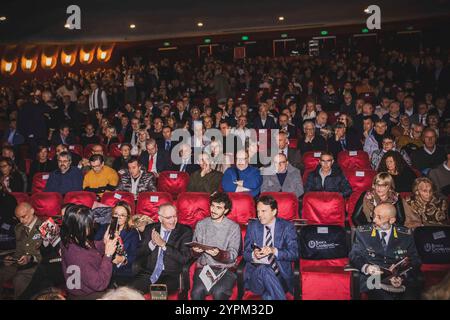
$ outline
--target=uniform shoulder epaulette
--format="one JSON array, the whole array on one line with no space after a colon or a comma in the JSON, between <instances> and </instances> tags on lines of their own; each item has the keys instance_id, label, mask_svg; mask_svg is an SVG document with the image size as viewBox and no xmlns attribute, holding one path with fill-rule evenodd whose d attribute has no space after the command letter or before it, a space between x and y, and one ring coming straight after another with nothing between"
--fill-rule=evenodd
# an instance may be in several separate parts
<instances>
[{"instance_id":1,"label":"uniform shoulder epaulette","mask_svg":"<svg viewBox=\"0 0 450 320\"><path fill-rule=\"evenodd\" d=\"M373 226L371 225L361 225L357 227L357 230L360 232L368 232L372 231Z\"/></svg>"},{"instance_id":2,"label":"uniform shoulder epaulette","mask_svg":"<svg viewBox=\"0 0 450 320\"><path fill-rule=\"evenodd\" d=\"M399 233L404 234L411 235L411 229L408 228L403 226L395 226L395 227Z\"/></svg>"}]
</instances>

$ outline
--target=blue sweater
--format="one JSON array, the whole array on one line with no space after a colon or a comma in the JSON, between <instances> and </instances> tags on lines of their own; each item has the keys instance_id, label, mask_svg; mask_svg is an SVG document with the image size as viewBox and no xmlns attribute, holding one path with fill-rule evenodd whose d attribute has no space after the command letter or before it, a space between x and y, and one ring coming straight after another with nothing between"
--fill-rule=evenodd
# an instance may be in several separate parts
<instances>
[{"instance_id":1,"label":"blue sweater","mask_svg":"<svg viewBox=\"0 0 450 320\"><path fill-rule=\"evenodd\" d=\"M239 180L243 180L243 187L249 189L253 197L255 197L259 195L263 179L262 178L259 169L249 166L244 170L240 170L235 167L231 167L227 169L224 173L222 180L222 187L225 192L235 192L237 187L237 186L234 182ZM238 172L239 178L237 175Z\"/></svg>"},{"instance_id":2,"label":"blue sweater","mask_svg":"<svg viewBox=\"0 0 450 320\"><path fill-rule=\"evenodd\" d=\"M83 176L81 170L76 167L71 166L69 170L63 175L59 169L51 172L44 191L49 192L58 192L63 195L68 192L75 191L82 191L83 180Z\"/></svg>"}]
</instances>

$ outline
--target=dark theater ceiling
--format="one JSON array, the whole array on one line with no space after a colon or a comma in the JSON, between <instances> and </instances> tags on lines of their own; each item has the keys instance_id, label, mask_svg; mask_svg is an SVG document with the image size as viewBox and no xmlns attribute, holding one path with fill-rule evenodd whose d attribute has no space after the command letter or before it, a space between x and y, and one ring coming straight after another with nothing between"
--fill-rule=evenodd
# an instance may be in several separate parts
<instances>
[{"instance_id":1,"label":"dark theater ceiling","mask_svg":"<svg viewBox=\"0 0 450 320\"><path fill-rule=\"evenodd\" d=\"M0 43L18 44L33 43L96 41L132 41L175 38L262 31L320 27L348 24L357 24L363 26L368 16L363 11L368 5L376 4L381 7L382 22L443 16L450 14L450 0L423 0L419 1L397 0L358 1L354 0L339 1L323 0L225 0L221 1L211 0L168 0L162 1L144 0L56 1L23 1L1 0L0 5L0 17L5 16L6 20L0 22ZM81 7L81 30L70 30L64 27L67 18L66 7L75 3ZM202 22L204 27L198 27L197 22ZM130 24L135 24L135 28L131 29ZM280 16L284 17L283 21L278 20Z\"/></svg>"}]
</instances>

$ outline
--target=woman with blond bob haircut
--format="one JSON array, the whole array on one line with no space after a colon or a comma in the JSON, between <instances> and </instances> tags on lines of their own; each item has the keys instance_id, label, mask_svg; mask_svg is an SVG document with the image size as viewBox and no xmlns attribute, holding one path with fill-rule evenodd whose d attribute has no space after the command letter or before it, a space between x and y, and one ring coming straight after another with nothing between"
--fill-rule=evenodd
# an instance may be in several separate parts
<instances>
[{"instance_id":1,"label":"woman with blond bob haircut","mask_svg":"<svg viewBox=\"0 0 450 320\"><path fill-rule=\"evenodd\" d=\"M376 175L373 180L371 189L366 192L363 192L359 198L355 207L352 217L353 224L357 226L372 223L374 210L377 205L381 203L391 203L396 207L397 213L397 224L403 224L404 220L404 211L403 202L399 195L395 190L395 184L391 175L386 172L381 172Z\"/></svg>"},{"instance_id":2,"label":"woman with blond bob haircut","mask_svg":"<svg viewBox=\"0 0 450 320\"><path fill-rule=\"evenodd\" d=\"M405 200L405 212L406 216L405 227L412 228L425 225L442 225L449 224L448 213L448 204L446 199L440 199L437 195L435 186L429 178L425 177L420 177L415 180L412 187L412 195Z\"/></svg>"}]
</instances>

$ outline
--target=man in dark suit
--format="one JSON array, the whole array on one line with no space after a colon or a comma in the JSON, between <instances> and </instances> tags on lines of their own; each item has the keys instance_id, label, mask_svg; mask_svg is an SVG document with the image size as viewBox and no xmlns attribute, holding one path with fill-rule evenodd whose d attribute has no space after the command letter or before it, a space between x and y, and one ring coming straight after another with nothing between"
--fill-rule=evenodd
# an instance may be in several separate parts
<instances>
[{"instance_id":1,"label":"man in dark suit","mask_svg":"<svg viewBox=\"0 0 450 320\"><path fill-rule=\"evenodd\" d=\"M357 150L361 150L363 149L362 145L360 141L356 135L347 133L347 129L345 124L341 122L337 122L335 126L334 131L334 135L328 141L328 151L332 153L336 159L339 152L347 150L353 151Z\"/></svg>"},{"instance_id":2,"label":"man in dark suit","mask_svg":"<svg viewBox=\"0 0 450 320\"><path fill-rule=\"evenodd\" d=\"M373 224L360 226L357 229L355 236L355 241L349 256L351 265L357 269L362 273L360 280L360 290L368 293L370 299L390 300L395 299L418 299L421 285L418 279L421 262L417 252L412 234L410 229L395 225L396 219L396 209L391 203L383 203L375 207ZM405 276L396 276L384 280L376 277L380 274L381 268L389 269L390 267L406 257L409 258L409 265L412 269L407 272Z\"/></svg>"},{"instance_id":3,"label":"man in dark suit","mask_svg":"<svg viewBox=\"0 0 450 320\"><path fill-rule=\"evenodd\" d=\"M264 300L284 300L286 291L293 292L294 276L291 263L298 259L298 248L296 231L293 224L283 219L277 217L277 203L273 197L269 196L261 196L257 202L257 210L258 220L249 222L244 243L244 258L246 262L244 274L244 282L245 288L250 290L256 294L261 295Z\"/></svg>"},{"instance_id":4,"label":"man in dark suit","mask_svg":"<svg viewBox=\"0 0 450 320\"><path fill-rule=\"evenodd\" d=\"M280 114L279 117L278 121L279 123L279 129L287 132L288 134L288 138L291 139L297 139L297 130L295 126L289 123L289 119L287 115L283 114Z\"/></svg>"},{"instance_id":5,"label":"man in dark suit","mask_svg":"<svg viewBox=\"0 0 450 320\"><path fill-rule=\"evenodd\" d=\"M176 207L171 204L164 204L159 207L158 214L160 222L147 225L143 233L143 238L141 246L138 250L136 260L138 272L132 284L133 287L145 293L149 292L150 283L166 284L169 293L179 289L180 275L184 265L190 260L190 248L184 245L192 240L193 233L190 227L177 223L178 220Z\"/></svg>"},{"instance_id":6,"label":"man in dark suit","mask_svg":"<svg viewBox=\"0 0 450 320\"><path fill-rule=\"evenodd\" d=\"M186 172L190 175L201 168L198 164L195 164L194 157L192 153L191 147L186 143L184 143L179 146L179 150L180 161L175 161L171 169L175 171Z\"/></svg>"},{"instance_id":7,"label":"man in dark suit","mask_svg":"<svg viewBox=\"0 0 450 320\"><path fill-rule=\"evenodd\" d=\"M153 172L157 177L159 173L163 171L170 170L171 166L170 155L169 153L163 150L158 150L157 142L153 139L148 139L146 142L146 151L143 151L140 156L139 161L143 166L147 172Z\"/></svg>"},{"instance_id":8,"label":"man in dark suit","mask_svg":"<svg viewBox=\"0 0 450 320\"><path fill-rule=\"evenodd\" d=\"M131 124L131 129L126 131L125 133L124 142L130 143L133 147L137 145L138 143L138 132L140 128L140 121L138 118L134 117L133 117L130 122Z\"/></svg>"},{"instance_id":9,"label":"man in dark suit","mask_svg":"<svg viewBox=\"0 0 450 320\"><path fill-rule=\"evenodd\" d=\"M59 133L56 133L52 135L51 142L52 145L60 145L58 144L70 145L75 144L75 140L73 136L70 133L70 128L68 124L62 124L59 129Z\"/></svg>"},{"instance_id":10,"label":"man in dark suit","mask_svg":"<svg viewBox=\"0 0 450 320\"><path fill-rule=\"evenodd\" d=\"M186 109L186 107L183 101L178 101L176 106L177 110L173 113L173 115L178 123L183 123L190 118L190 114L189 113Z\"/></svg>"},{"instance_id":11,"label":"man in dark suit","mask_svg":"<svg viewBox=\"0 0 450 320\"><path fill-rule=\"evenodd\" d=\"M15 119L12 119L9 124L9 128L8 129L5 133L2 140L10 145L15 146L22 145L25 141L25 139L22 134L19 133L17 129L17 123Z\"/></svg>"},{"instance_id":12,"label":"man in dark suit","mask_svg":"<svg viewBox=\"0 0 450 320\"><path fill-rule=\"evenodd\" d=\"M168 126L164 126L162 130L162 135L163 139L157 140L158 148L167 152L171 155L172 150L174 147L178 142L179 141L172 141L172 128Z\"/></svg>"},{"instance_id":13,"label":"man in dark suit","mask_svg":"<svg viewBox=\"0 0 450 320\"><path fill-rule=\"evenodd\" d=\"M274 129L278 128L278 127L273 117L269 116L268 111L269 111L269 107L267 103L261 103L259 107L259 114L255 119L253 125L253 126L256 130L261 129Z\"/></svg>"},{"instance_id":14,"label":"man in dark suit","mask_svg":"<svg viewBox=\"0 0 450 320\"><path fill-rule=\"evenodd\" d=\"M300 170L303 170L302 158L300 152L300 150L294 148L290 148L289 145L289 141L287 133L285 131L281 130L278 135L278 145L274 146L279 148L278 152L274 147L272 154L273 155L277 153L281 153L285 155L290 164L294 167Z\"/></svg>"}]
</instances>

